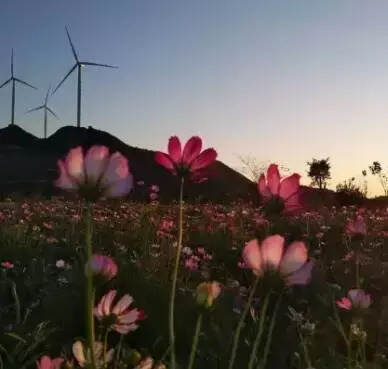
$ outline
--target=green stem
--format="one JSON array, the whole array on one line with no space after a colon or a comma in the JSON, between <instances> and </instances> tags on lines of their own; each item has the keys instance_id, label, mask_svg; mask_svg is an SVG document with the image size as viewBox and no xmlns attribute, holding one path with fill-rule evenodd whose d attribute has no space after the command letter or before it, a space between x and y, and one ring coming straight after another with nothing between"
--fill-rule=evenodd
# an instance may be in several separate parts
<instances>
[{"instance_id":1,"label":"green stem","mask_svg":"<svg viewBox=\"0 0 388 369\"><path fill-rule=\"evenodd\" d=\"M176 290L180 258L182 246L183 232L183 197L184 179L182 176L180 185L179 208L178 233L178 242L174 269L171 290L169 309L169 335L171 351L170 360L170 369L176 369L175 340L174 315L174 310Z\"/></svg>"},{"instance_id":2,"label":"green stem","mask_svg":"<svg viewBox=\"0 0 388 369\"><path fill-rule=\"evenodd\" d=\"M304 358L308 369L309 368L313 368L312 364L308 350L308 348L303 336L303 335L299 326L299 323L297 326L298 335L303 349Z\"/></svg>"},{"instance_id":3,"label":"green stem","mask_svg":"<svg viewBox=\"0 0 388 369\"><path fill-rule=\"evenodd\" d=\"M199 338L202 322L203 315L204 314L200 313L197 320L192 346L189 360L188 369L192 369L194 364L196 354Z\"/></svg>"},{"instance_id":4,"label":"green stem","mask_svg":"<svg viewBox=\"0 0 388 369\"><path fill-rule=\"evenodd\" d=\"M273 315L271 321L264 350L263 358L261 362L256 368L265 369L268 358L270 348L272 340L273 331L275 326L277 315L280 305L282 299L282 295L280 295L276 304Z\"/></svg>"},{"instance_id":5,"label":"green stem","mask_svg":"<svg viewBox=\"0 0 388 369\"><path fill-rule=\"evenodd\" d=\"M256 277L256 278L250 292L249 297L239 321L234 335L233 340L231 355L229 360L228 369L233 369L234 364L236 357L239 340L242 328L246 317L248 313L253 300L254 295L258 285L259 277Z\"/></svg>"},{"instance_id":6,"label":"green stem","mask_svg":"<svg viewBox=\"0 0 388 369\"><path fill-rule=\"evenodd\" d=\"M117 366L119 362L120 358L121 351L123 339L124 339L124 335L120 335L120 337L117 350L116 360L114 364L114 369L117 369Z\"/></svg>"},{"instance_id":7,"label":"green stem","mask_svg":"<svg viewBox=\"0 0 388 369\"><path fill-rule=\"evenodd\" d=\"M351 368L352 356L351 347L351 343L345 332L343 325L338 314L338 312L337 308L335 304L335 300L333 298L333 306L334 314L336 321L337 328L343 338L347 348L348 363L348 367L349 369Z\"/></svg>"},{"instance_id":8,"label":"green stem","mask_svg":"<svg viewBox=\"0 0 388 369\"><path fill-rule=\"evenodd\" d=\"M92 256L92 204L89 202L87 202L86 207L86 232L85 243L86 249L87 281L87 309L86 313L87 323L87 336L91 357L91 369L96 369L95 355L94 350L95 335L94 328L94 317L93 313L94 305L95 294L95 290L93 286L93 277L90 263Z\"/></svg>"},{"instance_id":9,"label":"green stem","mask_svg":"<svg viewBox=\"0 0 388 369\"><path fill-rule=\"evenodd\" d=\"M21 311L20 300L19 300L16 288L16 283L12 281L11 282L11 289L14 300L15 308L16 319L16 323L17 325L20 324L21 320Z\"/></svg>"},{"instance_id":10,"label":"green stem","mask_svg":"<svg viewBox=\"0 0 388 369\"><path fill-rule=\"evenodd\" d=\"M258 331L253 345L248 364L248 369L252 369L256 360L256 359L258 348L261 342L261 338L263 334L264 330L264 326L266 315L266 313L271 293L268 293L264 301L263 308L262 306L261 312Z\"/></svg>"},{"instance_id":11,"label":"green stem","mask_svg":"<svg viewBox=\"0 0 388 369\"><path fill-rule=\"evenodd\" d=\"M357 249L355 257L356 271L356 288L359 289L360 287L360 263L359 256L359 252Z\"/></svg>"}]
</instances>

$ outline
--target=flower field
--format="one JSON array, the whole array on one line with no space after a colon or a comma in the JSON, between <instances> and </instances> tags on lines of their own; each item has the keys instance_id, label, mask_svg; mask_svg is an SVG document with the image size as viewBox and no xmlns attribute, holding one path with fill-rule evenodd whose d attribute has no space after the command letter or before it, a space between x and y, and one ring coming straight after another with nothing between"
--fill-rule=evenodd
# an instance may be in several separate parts
<instances>
[{"instance_id":1,"label":"flower field","mask_svg":"<svg viewBox=\"0 0 388 369\"><path fill-rule=\"evenodd\" d=\"M169 141L168 154L159 153L154 159L180 180L181 190L176 202L166 205L158 202L158 185L151 185L149 203L132 202L123 198L134 186L126 161L118 154L110 154L106 148L95 146L85 154L81 148L72 151L59 165L60 176L55 185L73 194L50 199L4 200L0 205L1 278L0 283L0 318L2 329L0 336L0 368L12 369L105 368L113 369L168 368L208 369L257 368L327 369L386 368L388 344L388 208L372 209L352 207L323 208L306 212L298 196L299 178L297 174L281 179L276 165L271 165L258 182L259 201L255 203L238 202L228 205L210 203L192 204L185 202L184 185L187 180L204 181L202 170L215 159L216 153L211 149L202 151L202 144L196 137L182 149L178 138Z\"/></svg>"}]
</instances>

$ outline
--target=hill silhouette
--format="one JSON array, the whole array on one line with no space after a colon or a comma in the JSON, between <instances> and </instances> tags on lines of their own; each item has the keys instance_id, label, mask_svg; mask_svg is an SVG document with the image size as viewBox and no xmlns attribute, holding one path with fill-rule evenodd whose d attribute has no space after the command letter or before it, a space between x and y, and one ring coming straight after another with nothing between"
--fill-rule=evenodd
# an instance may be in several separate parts
<instances>
[{"instance_id":1,"label":"hill silhouette","mask_svg":"<svg viewBox=\"0 0 388 369\"><path fill-rule=\"evenodd\" d=\"M65 155L72 147L81 146L86 149L95 144L106 145L112 152L118 151L128 158L130 167L136 181L144 181L145 185L157 184L160 188L162 198L171 198L176 196L178 189L177 179L154 162L154 151L128 145L109 133L89 127L89 128L69 126L62 127L47 139L38 138L15 125L0 129L0 166L4 168L0 182L0 189L1 193L19 192L52 191L52 182L57 176L57 169L56 164L57 160ZM242 175L221 162L217 161L208 168L206 174L209 180L200 184L188 184L185 189L188 197L214 201L228 201L240 198L247 199L256 196L255 184Z\"/></svg>"}]
</instances>

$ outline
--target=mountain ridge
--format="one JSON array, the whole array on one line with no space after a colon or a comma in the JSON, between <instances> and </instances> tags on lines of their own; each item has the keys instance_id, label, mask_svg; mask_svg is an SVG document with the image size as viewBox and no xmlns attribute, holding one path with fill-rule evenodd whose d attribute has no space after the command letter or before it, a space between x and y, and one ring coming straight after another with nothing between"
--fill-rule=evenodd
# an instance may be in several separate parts
<instances>
[{"instance_id":1,"label":"mountain ridge","mask_svg":"<svg viewBox=\"0 0 388 369\"><path fill-rule=\"evenodd\" d=\"M3 168L7 168L0 179L0 191L4 193L10 193L13 187L16 191L26 189L34 183L38 183L44 186L46 191L52 190L52 181L57 177L56 164L57 160L65 155L72 147L81 146L86 149L95 144L105 145L112 151L119 151L128 159L130 167L136 181L144 181L146 185L157 184L161 190L161 198L173 198L178 190L178 179L154 162L154 151L129 145L110 133L90 127L83 127L65 126L60 128L46 139L35 136L16 125L10 125L0 130L0 164ZM226 165L220 161L216 162L207 168L206 175L209 179L205 182L200 184L188 183L185 187L185 191L188 198L212 201L225 201L241 199L250 199L256 196L256 185L244 176ZM33 192L33 186L29 189Z\"/></svg>"}]
</instances>

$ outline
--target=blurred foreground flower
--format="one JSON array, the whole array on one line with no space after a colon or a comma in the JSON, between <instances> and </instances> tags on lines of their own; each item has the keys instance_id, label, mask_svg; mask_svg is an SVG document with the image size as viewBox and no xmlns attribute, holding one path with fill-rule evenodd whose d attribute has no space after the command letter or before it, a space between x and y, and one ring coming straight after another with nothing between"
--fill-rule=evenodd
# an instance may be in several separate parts
<instances>
[{"instance_id":1,"label":"blurred foreground flower","mask_svg":"<svg viewBox=\"0 0 388 369\"><path fill-rule=\"evenodd\" d=\"M8 261L5 261L1 263L1 267L5 269L12 269L14 268L14 264L13 263Z\"/></svg>"},{"instance_id":2,"label":"blurred foreground flower","mask_svg":"<svg viewBox=\"0 0 388 369\"><path fill-rule=\"evenodd\" d=\"M137 329L138 327L138 322L145 319L145 315L142 310L130 307L134 299L128 294L124 295L113 307L113 301L117 294L117 290L112 290L105 294L101 299L94 310L94 314L98 320L106 324L110 328L121 334L126 334Z\"/></svg>"},{"instance_id":3,"label":"blurred foreground flower","mask_svg":"<svg viewBox=\"0 0 388 369\"><path fill-rule=\"evenodd\" d=\"M124 156L117 152L110 155L107 147L103 146L92 146L84 156L82 147L78 147L70 150L65 159L57 161L60 173L60 177L56 180L55 185L60 188L69 191L78 192L80 196L90 201L94 201L103 196L110 197L119 197L127 195L133 187L133 178L128 167L128 161Z\"/></svg>"},{"instance_id":4,"label":"blurred foreground flower","mask_svg":"<svg viewBox=\"0 0 388 369\"><path fill-rule=\"evenodd\" d=\"M61 366L64 361L64 359L60 358L52 359L48 356L42 356L40 360L36 362L37 369L60 369Z\"/></svg>"},{"instance_id":5,"label":"blurred foreground flower","mask_svg":"<svg viewBox=\"0 0 388 369\"><path fill-rule=\"evenodd\" d=\"M366 234L367 233L366 224L364 218L360 215L358 215L355 220L351 221L348 222L345 229L347 234L354 237L363 238Z\"/></svg>"},{"instance_id":6,"label":"blurred foreground flower","mask_svg":"<svg viewBox=\"0 0 388 369\"><path fill-rule=\"evenodd\" d=\"M267 174L267 178L263 173L260 177L257 184L259 192L268 211L276 213L282 213L280 212L290 213L301 209L302 208L299 197L300 193L300 175L295 173L281 180L278 165L272 164L268 167Z\"/></svg>"},{"instance_id":7,"label":"blurred foreground flower","mask_svg":"<svg viewBox=\"0 0 388 369\"><path fill-rule=\"evenodd\" d=\"M361 310L366 309L370 306L371 302L371 297L368 293L367 295L364 290L360 289L353 289L348 291L348 297L344 297L336 302L337 306L345 310L349 310L354 309Z\"/></svg>"},{"instance_id":8,"label":"blurred foreground flower","mask_svg":"<svg viewBox=\"0 0 388 369\"><path fill-rule=\"evenodd\" d=\"M90 261L90 266L92 273L95 277L100 277L106 281L113 279L117 275L118 269L117 265L113 259L107 256L97 254L93 254ZM87 265L86 270L87 272Z\"/></svg>"},{"instance_id":9,"label":"blurred foreground flower","mask_svg":"<svg viewBox=\"0 0 388 369\"><path fill-rule=\"evenodd\" d=\"M168 154L161 152L156 152L155 157L155 161L173 174L180 177L184 177L188 176L191 180L199 182L205 180L201 172L206 167L213 163L217 157L217 153L212 147L201 152L202 148L202 140L199 136L194 136L189 139L182 150L181 142L177 136L174 136L169 139L168 148Z\"/></svg>"},{"instance_id":10,"label":"blurred foreground flower","mask_svg":"<svg viewBox=\"0 0 388 369\"><path fill-rule=\"evenodd\" d=\"M104 368L106 364L110 363L113 359L114 355L114 349L108 350L105 354L105 360L104 357L104 343L96 341L94 344L94 352L97 369ZM90 355L90 350L86 348L84 344L80 341L76 341L72 346L72 350L73 354L77 361L79 366L82 368L86 367L89 363L88 359L87 359Z\"/></svg>"},{"instance_id":11,"label":"blurred foreground flower","mask_svg":"<svg viewBox=\"0 0 388 369\"><path fill-rule=\"evenodd\" d=\"M257 239L251 240L245 245L242 256L244 261L244 267L251 269L258 277L268 271L279 271L287 285L305 285L310 281L313 264L311 261L307 262L308 257L307 248L304 242L296 241L290 244L284 253L284 238L279 235L273 235L268 237L259 245Z\"/></svg>"},{"instance_id":12,"label":"blurred foreground flower","mask_svg":"<svg viewBox=\"0 0 388 369\"><path fill-rule=\"evenodd\" d=\"M210 308L212 307L215 300L217 299L221 292L221 287L219 283L215 281L211 282L204 282L198 285L197 289L196 290L196 300L198 304L206 308Z\"/></svg>"}]
</instances>

